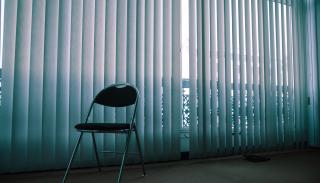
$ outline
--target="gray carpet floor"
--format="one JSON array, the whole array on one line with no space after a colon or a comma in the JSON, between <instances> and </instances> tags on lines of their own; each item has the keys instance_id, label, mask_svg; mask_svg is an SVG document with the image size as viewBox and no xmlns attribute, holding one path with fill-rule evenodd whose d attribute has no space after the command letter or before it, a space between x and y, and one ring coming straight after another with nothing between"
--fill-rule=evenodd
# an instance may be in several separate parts
<instances>
[{"instance_id":1,"label":"gray carpet floor","mask_svg":"<svg viewBox=\"0 0 320 183\"><path fill-rule=\"evenodd\" d=\"M269 161L255 163L244 160L242 156L233 156L226 158L218 158L180 161L167 163L147 164L146 167L147 175L142 178L140 166L135 165L126 167L123 178L123 182L134 183L152 183L150 182L161 183L239 183L320 183L320 150L300 150L300 151L276 153L266 155L272 159ZM95 169L91 169L72 170L67 182L78 183L100 183L115 182L118 171L118 167L106 167L100 172ZM52 171L50 172L45 172L27 173L0 175L0 182L17 183L57 183L61 181L63 171Z\"/></svg>"}]
</instances>

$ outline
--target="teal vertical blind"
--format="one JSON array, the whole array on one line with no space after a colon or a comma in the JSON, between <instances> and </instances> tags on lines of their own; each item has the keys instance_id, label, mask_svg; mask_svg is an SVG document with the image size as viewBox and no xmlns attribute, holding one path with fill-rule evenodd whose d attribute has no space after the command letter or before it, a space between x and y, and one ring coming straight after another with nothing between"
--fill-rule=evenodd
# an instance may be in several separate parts
<instances>
[{"instance_id":1,"label":"teal vertical blind","mask_svg":"<svg viewBox=\"0 0 320 183\"><path fill-rule=\"evenodd\" d=\"M216 155L225 155L237 153L253 152L265 150L277 150L289 148L305 147L307 136L306 128L307 122L307 84L305 41L305 11L303 1L289 0L281 0L277 1L269 0L190 0L190 111L190 132L191 136L190 147L191 157L195 158Z\"/></svg>"},{"instance_id":2,"label":"teal vertical blind","mask_svg":"<svg viewBox=\"0 0 320 183\"><path fill-rule=\"evenodd\" d=\"M306 48L307 52L306 56L307 56L308 63L307 67L308 71L308 95L310 98L310 104L308 107L308 134L309 144L312 146L320 146L320 131L319 108L319 50L320 47L319 42L320 38L319 29L319 19L320 21L319 12L320 9L319 2L314 0L306 0L306 19L305 17L306 25L306 40L307 46Z\"/></svg>"},{"instance_id":3,"label":"teal vertical blind","mask_svg":"<svg viewBox=\"0 0 320 183\"><path fill-rule=\"evenodd\" d=\"M316 11L315 9L316 14L315 23L316 21L316 26L317 34L316 32L317 40L317 67L318 65L317 69L318 73L317 77L318 85L318 100L320 96L320 1L315 1L315 3ZM317 128L315 132L319 132L317 133L316 134L317 140L317 144L320 144L320 119L319 122L316 126L318 129ZM320 104L319 99L317 105L316 103L317 109L317 114L320 114Z\"/></svg>"},{"instance_id":4,"label":"teal vertical blind","mask_svg":"<svg viewBox=\"0 0 320 183\"><path fill-rule=\"evenodd\" d=\"M162 0L62 0L58 1L46 0L11 0L5 2L4 23L4 37L2 87L2 102L0 112L0 173L64 168L79 134L73 126L84 119L91 101L97 92L107 86L116 82L128 82L137 86L140 91L140 98L137 114L137 127L142 140L143 151L148 162L155 161L175 160L180 158L180 146L179 133L181 117L180 27L180 1ZM125 121L129 112L123 109L115 110L96 106L89 121ZM85 135L76 158L75 166L90 166L95 165L91 139ZM100 150L119 151L123 148L124 137L120 135L107 134L97 136L97 142ZM113 154L102 155L104 164L114 164L119 162L120 156ZM134 157L127 161L135 162ZM136 147L131 147L134 152Z\"/></svg>"},{"instance_id":5,"label":"teal vertical blind","mask_svg":"<svg viewBox=\"0 0 320 183\"><path fill-rule=\"evenodd\" d=\"M318 81L318 97L320 97L320 3L319 1L315 1L316 7L316 21L317 39L317 57L318 73L318 77L317 75ZM318 100L317 106L318 112L316 113L320 114L320 104ZM318 142L316 143L320 144L320 134L318 133L317 136ZM320 129L320 121L319 124L317 125L318 129L317 133L318 131L319 133Z\"/></svg>"}]
</instances>

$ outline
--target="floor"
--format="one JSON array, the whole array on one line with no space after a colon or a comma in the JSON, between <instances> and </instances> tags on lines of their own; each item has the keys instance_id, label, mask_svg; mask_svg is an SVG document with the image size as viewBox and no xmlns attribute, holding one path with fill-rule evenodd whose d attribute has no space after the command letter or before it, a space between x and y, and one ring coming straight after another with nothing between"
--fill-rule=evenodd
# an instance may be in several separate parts
<instances>
[{"instance_id":1,"label":"floor","mask_svg":"<svg viewBox=\"0 0 320 183\"><path fill-rule=\"evenodd\" d=\"M139 166L128 166L124 173L123 182L136 183L148 183L152 182L159 183L168 183L172 182L177 183L209 183L213 182L218 183L284 183L320 183L320 150L303 150L298 151L272 154L267 155L271 160L257 163L244 160L242 156L234 156L226 158L217 158L197 160L189 160L166 163L146 164L147 175L144 177L141 176L142 172ZM106 182L116 182L118 167L106 167L102 172L98 172L97 169L90 169L72 170L67 182L80 183L97 182L95 183ZM30 173L16 174L0 175L0 182L17 183L49 183L60 182L64 171L53 171L51 172Z\"/></svg>"}]
</instances>

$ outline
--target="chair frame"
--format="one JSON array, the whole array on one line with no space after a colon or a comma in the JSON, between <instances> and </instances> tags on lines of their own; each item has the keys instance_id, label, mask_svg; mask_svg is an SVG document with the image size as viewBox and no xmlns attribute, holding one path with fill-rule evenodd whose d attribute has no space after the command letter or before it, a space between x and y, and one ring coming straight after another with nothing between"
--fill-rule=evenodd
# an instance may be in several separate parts
<instances>
[{"instance_id":1,"label":"chair frame","mask_svg":"<svg viewBox=\"0 0 320 183\"><path fill-rule=\"evenodd\" d=\"M142 166L143 176L147 175L146 174L144 166L144 160L141 148L138 132L136 128L135 118L139 97L139 90L134 86L128 83L117 83L119 84L115 84L111 85L104 89L104 90L112 87L123 86L128 86L134 89L136 93L136 98L134 104L134 110L130 124L130 128L129 129L119 130L110 131L102 130L77 130L81 133L74 148L70 159L68 163L67 168L63 177L62 182L63 183L66 181L69 172L76 153L77 153L78 148L84 133L91 133L96 160L97 162L98 170L101 171L101 165L98 153L97 146L94 133L125 133L126 135L126 139L125 150L123 154L120 168L117 180L118 183L122 182L121 181L123 170L127 156L131 137L132 132L135 132L136 140L138 149L138 153L140 157L140 162ZM84 124L88 123L88 120L91 113L93 107L96 102L95 99L98 94L97 94L91 104L88 112ZM130 105L127 105L123 107L127 107ZM103 91L102 89L99 93ZM116 107L112 106L114 107L112 108L118 108Z\"/></svg>"}]
</instances>

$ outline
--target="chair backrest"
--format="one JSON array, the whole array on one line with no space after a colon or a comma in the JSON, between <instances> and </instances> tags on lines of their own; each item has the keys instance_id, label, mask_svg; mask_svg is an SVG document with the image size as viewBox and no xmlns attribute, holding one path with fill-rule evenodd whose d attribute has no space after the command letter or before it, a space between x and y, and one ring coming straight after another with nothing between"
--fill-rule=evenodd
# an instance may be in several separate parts
<instances>
[{"instance_id":1,"label":"chair backrest","mask_svg":"<svg viewBox=\"0 0 320 183\"><path fill-rule=\"evenodd\" d=\"M120 83L122 84L115 84L108 87L99 92L94 99L94 103L100 104L105 106L114 107L123 107L132 105L136 103L137 101L139 96L139 92L137 88L129 84L125 83Z\"/></svg>"}]
</instances>

